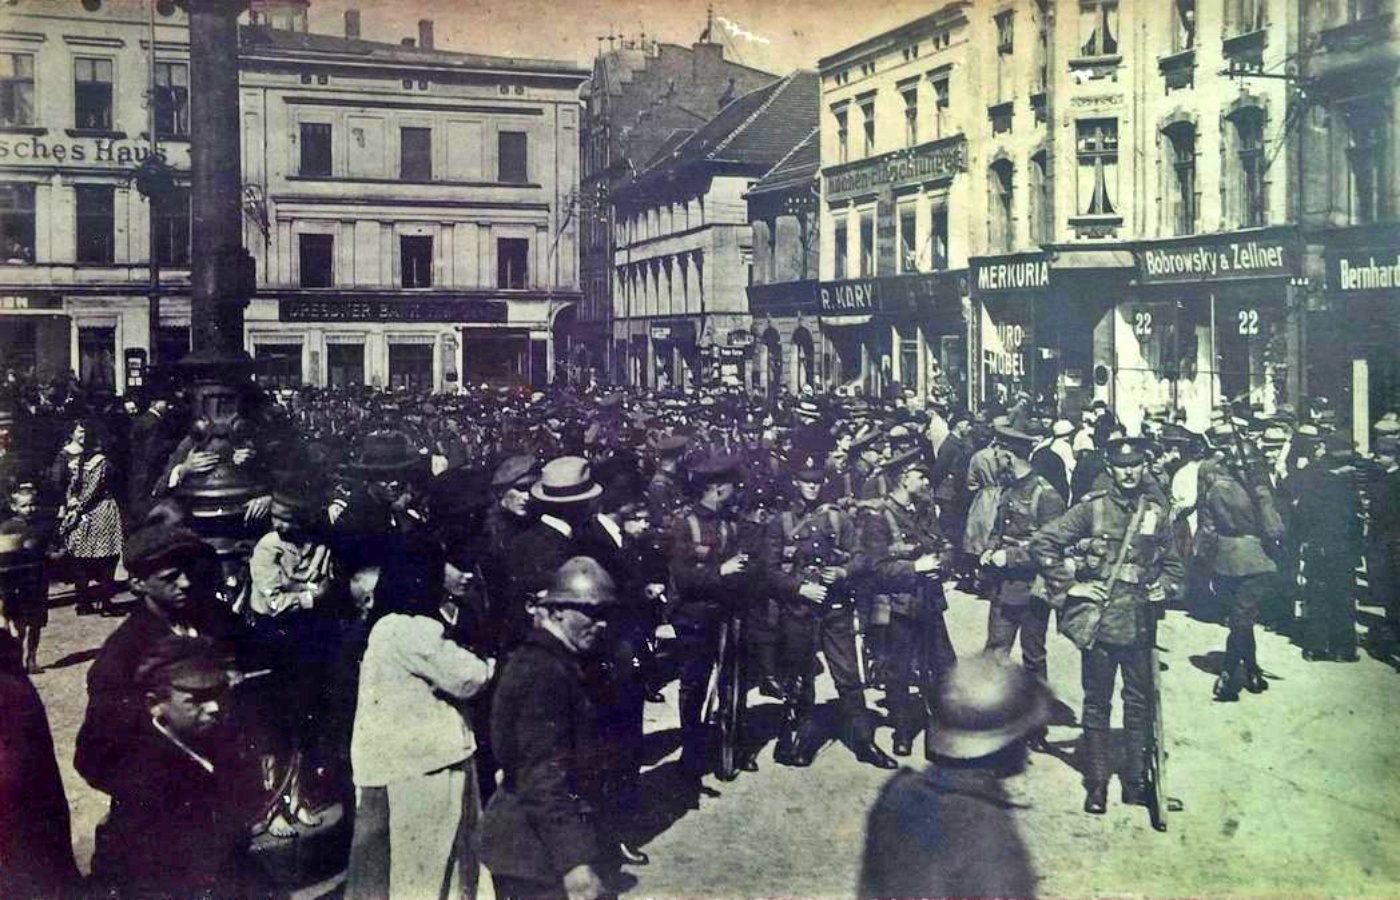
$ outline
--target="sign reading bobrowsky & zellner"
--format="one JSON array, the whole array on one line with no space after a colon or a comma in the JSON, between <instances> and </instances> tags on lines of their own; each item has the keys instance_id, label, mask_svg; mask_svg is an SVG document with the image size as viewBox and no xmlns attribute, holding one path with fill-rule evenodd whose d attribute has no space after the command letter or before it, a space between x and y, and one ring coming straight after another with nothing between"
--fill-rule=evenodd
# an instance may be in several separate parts
<instances>
[{"instance_id":1,"label":"sign reading bobrowsky & zellner","mask_svg":"<svg viewBox=\"0 0 1400 900\"><path fill-rule=\"evenodd\" d=\"M1140 245L1136 251L1139 284L1156 284L1207 281L1218 281L1295 275L1299 271L1301 244L1295 231L1289 229L1265 230L1255 232L1238 232Z\"/></svg>"}]
</instances>

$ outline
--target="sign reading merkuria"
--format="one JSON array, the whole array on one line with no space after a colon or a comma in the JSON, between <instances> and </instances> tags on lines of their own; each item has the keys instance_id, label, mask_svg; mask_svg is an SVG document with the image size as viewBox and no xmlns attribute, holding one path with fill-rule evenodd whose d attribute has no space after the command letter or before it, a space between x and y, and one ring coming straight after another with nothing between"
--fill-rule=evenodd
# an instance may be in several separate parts
<instances>
[{"instance_id":1,"label":"sign reading merkuria","mask_svg":"<svg viewBox=\"0 0 1400 900\"><path fill-rule=\"evenodd\" d=\"M967 166L966 138L961 134L950 138L828 169L825 175L826 199L830 201L872 192L883 187L898 187L951 177L958 172L965 171Z\"/></svg>"},{"instance_id":2,"label":"sign reading merkuria","mask_svg":"<svg viewBox=\"0 0 1400 900\"><path fill-rule=\"evenodd\" d=\"M1162 245L1141 247L1136 251L1139 282L1143 284L1157 284L1209 280L1230 280L1247 278L1289 276L1298 273L1300 249L1295 235L1276 233L1253 236L1230 235Z\"/></svg>"},{"instance_id":3,"label":"sign reading merkuria","mask_svg":"<svg viewBox=\"0 0 1400 900\"><path fill-rule=\"evenodd\" d=\"M502 301L467 299L418 299L288 298L279 301L279 320L285 322L457 322L502 323L507 322L507 304Z\"/></svg>"}]
</instances>

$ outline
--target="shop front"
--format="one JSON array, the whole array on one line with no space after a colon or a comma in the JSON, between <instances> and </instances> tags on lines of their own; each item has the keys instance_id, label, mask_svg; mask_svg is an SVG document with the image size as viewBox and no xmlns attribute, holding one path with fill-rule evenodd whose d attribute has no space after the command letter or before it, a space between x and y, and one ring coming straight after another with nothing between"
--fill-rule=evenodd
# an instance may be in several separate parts
<instances>
[{"instance_id":1,"label":"shop front","mask_svg":"<svg viewBox=\"0 0 1400 900\"><path fill-rule=\"evenodd\" d=\"M1188 427L1200 431L1209 426L1212 410L1223 402L1245 403L1266 414L1297 403L1300 349L1296 296L1302 282L1302 246L1295 229L1278 228L1140 244L1136 249L1137 277L1132 297L1115 308L1110 334L1112 357L1112 402L1126 423L1143 409L1164 408L1182 411Z\"/></svg>"},{"instance_id":2,"label":"shop front","mask_svg":"<svg viewBox=\"0 0 1400 900\"><path fill-rule=\"evenodd\" d=\"M41 377L49 377L70 371L70 343L71 321L64 311L62 297L54 294L26 293L0 296L0 371L35 372Z\"/></svg>"},{"instance_id":3,"label":"shop front","mask_svg":"<svg viewBox=\"0 0 1400 900\"><path fill-rule=\"evenodd\" d=\"M965 272L945 272L823 282L816 286L821 333L834 351L832 382L852 392L882 395L908 391L921 400L949 391L960 400L966 393L961 373L966 355L966 329L963 304Z\"/></svg>"},{"instance_id":4,"label":"shop front","mask_svg":"<svg viewBox=\"0 0 1400 900\"><path fill-rule=\"evenodd\" d=\"M1305 324L1306 342L1306 390L1308 398L1327 397L1336 413L1339 428L1349 428L1359 448L1369 450L1371 426L1386 412L1400 412L1400 299L1400 237L1393 228L1355 228L1327 232L1321 248L1326 274L1325 290L1310 298Z\"/></svg>"},{"instance_id":5,"label":"shop front","mask_svg":"<svg viewBox=\"0 0 1400 900\"><path fill-rule=\"evenodd\" d=\"M651 385L658 390L685 390L694 386L699 375L700 361L697 346L697 329L694 320L686 318L649 320L647 335L650 341L653 367L651 373Z\"/></svg>"},{"instance_id":6,"label":"shop front","mask_svg":"<svg viewBox=\"0 0 1400 900\"><path fill-rule=\"evenodd\" d=\"M969 262L973 310L969 341L978 353L967 368L973 406L1009 406L1023 394L1039 407L1054 407L1059 415L1073 417L1094 399L1110 399L1111 355L1105 333L1107 313L1127 292L1133 257L1118 247L1071 249L975 258Z\"/></svg>"}]
</instances>

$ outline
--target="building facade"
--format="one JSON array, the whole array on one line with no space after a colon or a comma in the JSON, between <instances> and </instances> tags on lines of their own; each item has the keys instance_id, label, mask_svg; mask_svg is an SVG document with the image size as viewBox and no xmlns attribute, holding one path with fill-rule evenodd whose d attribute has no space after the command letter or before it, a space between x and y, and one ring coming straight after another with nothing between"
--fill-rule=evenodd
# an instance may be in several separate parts
<instances>
[{"instance_id":1,"label":"building facade","mask_svg":"<svg viewBox=\"0 0 1400 900\"><path fill-rule=\"evenodd\" d=\"M432 22L422 21L417 36L392 44L361 39L358 12L347 11L345 36L307 34L304 2L260 3L257 24L242 28L240 55L246 245L258 263L258 294L245 313L246 345L268 383L447 389L464 380L548 382L553 374L553 325L580 298L577 257L578 92L589 73L573 64L454 53L434 48ZM7 10L0 34L0 226L5 265L0 271L0 366L75 373L85 382L120 392L139 386L149 361L174 362L189 349L189 94L187 21L176 3L85 5L53 2ZM154 155L170 164L169 185L149 200L139 191L135 168Z\"/></svg>"},{"instance_id":2,"label":"building facade","mask_svg":"<svg viewBox=\"0 0 1400 900\"><path fill-rule=\"evenodd\" d=\"M258 26L246 29L241 59L246 216L245 243L259 263L260 287L246 314L247 345L267 379L278 383L444 390L461 383L510 381L546 384L554 378L554 327L559 314L579 301L577 236L578 92L588 72L569 63L458 54L433 47L432 22L420 21L418 37L393 45L362 40L353 10L342 38Z\"/></svg>"},{"instance_id":3,"label":"building facade","mask_svg":"<svg viewBox=\"0 0 1400 900\"><path fill-rule=\"evenodd\" d=\"M573 319L571 362L580 370L587 368L619 382L626 382L627 356L614 357L611 351L615 237L613 192L635 175L676 132L697 129L738 96L778 80L778 76L725 59L723 44L711 40L709 30L692 46L624 39L597 55L586 90L583 122L580 203L579 207L583 298Z\"/></svg>"},{"instance_id":4,"label":"building facade","mask_svg":"<svg viewBox=\"0 0 1400 900\"><path fill-rule=\"evenodd\" d=\"M822 333L835 352L828 380L846 390L870 393L909 391L921 397L936 393L967 397L967 260L974 250L981 186L974 177L969 136L977 120L980 83L969 16L974 4L954 1L918 19L822 59L821 136L820 279L816 296Z\"/></svg>"},{"instance_id":5,"label":"building facade","mask_svg":"<svg viewBox=\"0 0 1400 900\"><path fill-rule=\"evenodd\" d=\"M613 192L617 229L614 255L613 354L626 360L626 383L662 390L681 390L704 384L746 384L753 335L747 295L753 262L753 235L744 194L809 132L819 91L816 74L800 71L739 97L698 129L678 132L628 181Z\"/></svg>"},{"instance_id":6,"label":"building facade","mask_svg":"<svg viewBox=\"0 0 1400 900\"><path fill-rule=\"evenodd\" d=\"M4 262L0 269L0 367L58 375L72 370L89 385L120 392L139 385L152 350L163 356L182 357L189 347L189 107L188 28L182 12L174 3L155 3L153 8L107 5L92 13L81 3L42 2L7 8L0 24L0 241ZM150 201L136 188L135 169L156 154L173 169L171 189ZM150 297L153 276L161 299L153 335ZM158 272L149 266L154 251Z\"/></svg>"}]
</instances>

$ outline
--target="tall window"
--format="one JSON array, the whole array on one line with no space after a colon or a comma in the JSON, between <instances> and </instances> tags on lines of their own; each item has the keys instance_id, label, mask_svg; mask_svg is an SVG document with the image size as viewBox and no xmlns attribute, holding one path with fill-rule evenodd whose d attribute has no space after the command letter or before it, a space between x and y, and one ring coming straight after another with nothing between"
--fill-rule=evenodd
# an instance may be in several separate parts
<instances>
[{"instance_id":1,"label":"tall window","mask_svg":"<svg viewBox=\"0 0 1400 900\"><path fill-rule=\"evenodd\" d=\"M113 84L113 61L108 59L76 58L75 63L75 121L77 129L112 130Z\"/></svg>"},{"instance_id":2,"label":"tall window","mask_svg":"<svg viewBox=\"0 0 1400 900\"><path fill-rule=\"evenodd\" d=\"M1196 128L1189 123L1175 123L1164 130L1169 152L1170 215L1176 235L1195 234L1197 227Z\"/></svg>"},{"instance_id":3,"label":"tall window","mask_svg":"<svg viewBox=\"0 0 1400 900\"><path fill-rule=\"evenodd\" d=\"M931 254L932 266L933 270L943 270L949 268L949 217L946 205L938 204L933 207L931 215L931 224L929 241Z\"/></svg>"},{"instance_id":4,"label":"tall window","mask_svg":"<svg viewBox=\"0 0 1400 900\"><path fill-rule=\"evenodd\" d=\"M300 123L300 159L299 174L306 176L330 176L332 172L332 126L328 123L304 123Z\"/></svg>"},{"instance_id":5,"label":"tall window","mask_svg":"<svg viewBox=\"0 0 1400 900\"><path fill-rule=\"evenodd\" d=\"M899 262L899 273L911 273L919 271L918 258L918 248L916 232L917 226L916 211L912 205L906 205L900 208L898 217L900 257Z\"/></svg>"},{"instance_id":6,"label":"tall window","mask_svg":"<svg viewBox=\"0 0 1400 900\"><path fill-rule=\"evenodd\" d=\"M833 230L834 258L834 279L840 280L848 277L848 228L846 223L843 219L836 222Z\"/></svg>"},{"instance_id":7,"label":"tall window","mask_svg":"<svg viewBox=\"0 0 1400 900\"><path fill-rule=\"evenodd\" d=\"M497 258L498 268L497 287L505 289L525 289L528 285L529 249L529 240L524 238L502 238L497 240Z\"/></svg>"},{"instance_id":8,"label":"tall window","mask_svg":"<svg viewBox=\"0 0 1400 900\"><path fill-rule=\"evenodd\" d=\"M948 129L948 119L950 103L950 78L946 74L932 80L932 84L934 96L934 139L940 139L945 136Z\"/></svg>"},{"instance_id":9,"label":"tall window","mask_svg":"<svg viewBox=\"0 0 1400 900\"><path fill-rule=\"evenodd\" d=\"M34 87L33 56L29 54L0 53L0 127L21 127L34 125Z\"/></svg>"},{"instance_id":10,"label":"tall window","mask_svg":"<svg viewBox=\"0 0 1400 900\"><path fill-rule=\"evenodd\" d=\"M846 163L849 159L849 145L848 112L844 107L833 111L836 123L837 147L837 163Z\"/></svg>"},{"instance_id":11,"label":"tall window","mask_svg":"<svg viewBox=\"0 0 1400 900\"><path fill-rule=\"evenodd\" d=\"M1235 34L1243 34L1263 29L1266 24L1266 0L1227 0L1229 11L1231 15Z\"/></svg>"},{"instance_id":12,"label":"tall window","mask_svg":"<svg viewBox=\"0 0 1400 900\"><path fill-rule=\"evenodd\" d=\"M1196 0L1172 0L1173 42L1173 50L1179 52L1194 48L1196 40Z\"/></svg>"},{"instance_id":13,"label":"tall window","mask_svg":"<svg viewBox=\"0 0 1400 900\"><path fill-rule=\"evenodd\" d=\"M1014 51L1014 11L1008 10L994 16L994 22L997 34L997 49L999 55L1011 55Z\"/></svg>"},{"instance_id":14,"label":"tall window","mask_svg":"<svg viewBox=\"0 0 1400 900\"><path fill-rule=\"evenodd\" d=\"M329 234L300 234L299 239L300 286L311 288L324 288L334 286L334 236Z\"/></svg>"},{"instance_id":15,"label":"tall window","mask_svg":"<svg viewBox=\"0 0 1400 900\"><path fill-rule=\"evenodd\" d=\"M1082 43L1080 49L1082 55L1086 57L1109 56L1118 54L1118 0L1091 0L1080 4L1080 22Z\"/></svg>"},{"instance_id":16,"label":"tall window","mask_svg":"<svg viewBox=\"0 0 1400 900\"><path fill-rule=\"evenodd\" d=\"M433 238L429 236L411 236L405 235L400 237L401 277L401 285L405 288L428 288L432 286L433 270Z\"/></svg>"},{"instance_id":17,"label":"tall window","mask_svg":"<svg viewBox=\"0 0 1400 900\"><path fill-rule=\"evenodd\" d=\"M1035 46L1034 73L1034 88L1033 93L1045 93L1048 89L1049 78L1048 63L1049 57L1050 23L1049 13L1043 1L1039 4L1037 16L1037 38Z\"/></svg>"},{"instance_id":18,"label":"tall window","mask_svg":"<svg viewBox=\"0 0 1400 900\"><path fill-rule=\"evenodd\" d=\"M1030 234L1032 243L1041 244L1051 242L1053 234L1053 212L1051 198L1051 184L1048 153L1043 150L1031 156L1029 168Z\"/></svg>"},{"instance_id":19,"label":"tall window","mask_svg":"<svg viewBox=\"0 0 1400 900\"><path fill-rule=\"evenodd\" d=\"M111 264L114 260L114 188L106 185L79 185L75 187L76 217L77 262L90 264Z\"/></svg>"},{"instance_id":20,"label":"tall window","mask_svg":"<svg viewBox=\"0 0 1400 900\"><path fill-rule=\"evenodd\" d=\"M189 66L182 62L158 62L155 67L155 89L154 93L156 134L161 137L183 137L188 135L190 130L189 91Z\"/></svg>"},{"instance_id":21,"label":"tall window","mask_svg":"<svg viewBox=\"0 0 1400 900\"><path fill-rule=\"evenodd\" d=\"M1088 120L1077 123L1078 194L1078 209L1083 216L1107 216L1116 214L1115 198L1117 193L1118 153L1118 136L1116 119Z\"/></svg>"},{"instance_id":22,"label":"tall window","mask_svg":"<svg viewBox=\"0 0 1400 900\"><path fill-rule=\"evenodd\" d=\"M861 104L863 136L863 154L866 158L875 154L875 110L874 99L872 98Z\"/></svg>"},{"instance_id":23,"label":"tall window","mask_svg":"<svg viewBox=\"0 0 1400 900\"><path fill-rule=\"evenodd\" d=\"M159 265L180 268L190 266L190 191L186 188L177 188L167 193L158 194L152 198L151 203L155 258Z\"/></svg>"},{"instance_id":24,"label":"tall window","mask_svg":"<svg viewBox=\"0 0 1400 900\"><path fill-rule=\"evenodd\" d=\"M1010 252L1014 246L1014 220L1013 215L1014 193L1014 170L1010 160L1002 159L992 164L989 171L990 193L989 241L993 252Z\"/></svg>"},{"instance_id":25,"label":"tall window","mask_svg":"<svg viewBox=\"0 0 1400 900\"><path fill-rule=\"evenodd\" d=\"M860 277L864 278L873 277L876 273L876 260L875 219L873 211L861 212L859 219L859 241Z\"/></svg>"},{"instance_id":26,"label":"tall window","mask_svg":"<svg viewBox=\"0 0 1400 900\"><path fill-rule=\"evenodd\" d=\"M1264 114L1260 108L1249 106L1237 111L1231 118L1235 128L1238 159L1237 177L1239 188L1238 218L1241 227L1257 227L1265 224L1266 216L1264 133Z\"/></svg>"},{"instance_id":27,"label":"tall window","mask_svg":"<svg viewBox=\"0 0 1400 900\"><path fill-rule=\"evenodd\" d=\"M1347 127L1347 149L1350 219L1355 224L1365 224L1377 221L1388 213L1384 186L1388 184L1389 160L1388 119L1386 107L1376 104L1358 103L1346 109L1345 116Z\"/></svg>"},{"instance_id":28,"label":"tall window","mask_svg":"<svg viewBox=\"0 0 1400 900\"><path fill-rule=\"evenodd\" d=\"M904 138L906 147L914 147L919 143L918 122L918 97L917 84L906 88L901 92L904 103L904 122L905 128Z\"/></svg>"},{"instance_id":29,"label":"tall window","mask_svg":"<svg viewBox=\"0 0 1400 900\"><path fill-rule=\"evenodd\" d=\"M401 179L407 181L428 181L432 179L432 155L431 128L405 127L400 129L401 164L400 169Z\"/></svg>"},{"instance_id":30,"label":"tall window","mask_svg":"<svg viewBox=\"0 0 1400 900\"><path fill-rule=\"evenodd\" d=\"M34 186L29 184L0 184L0 260L8 264L17 264L33 262L35 258L35 219Z\"/></svg>"},{"instance_id":31,"label":"tall window","mask_svg":"<svg viewBox=\"0 0 1400 900\"><path fill-rule=\"evenodd\" d=\"M498 133L498 181L505 183L528 183L528 145L526 132L502 131Z\"/></svg>"}]
</instances>

